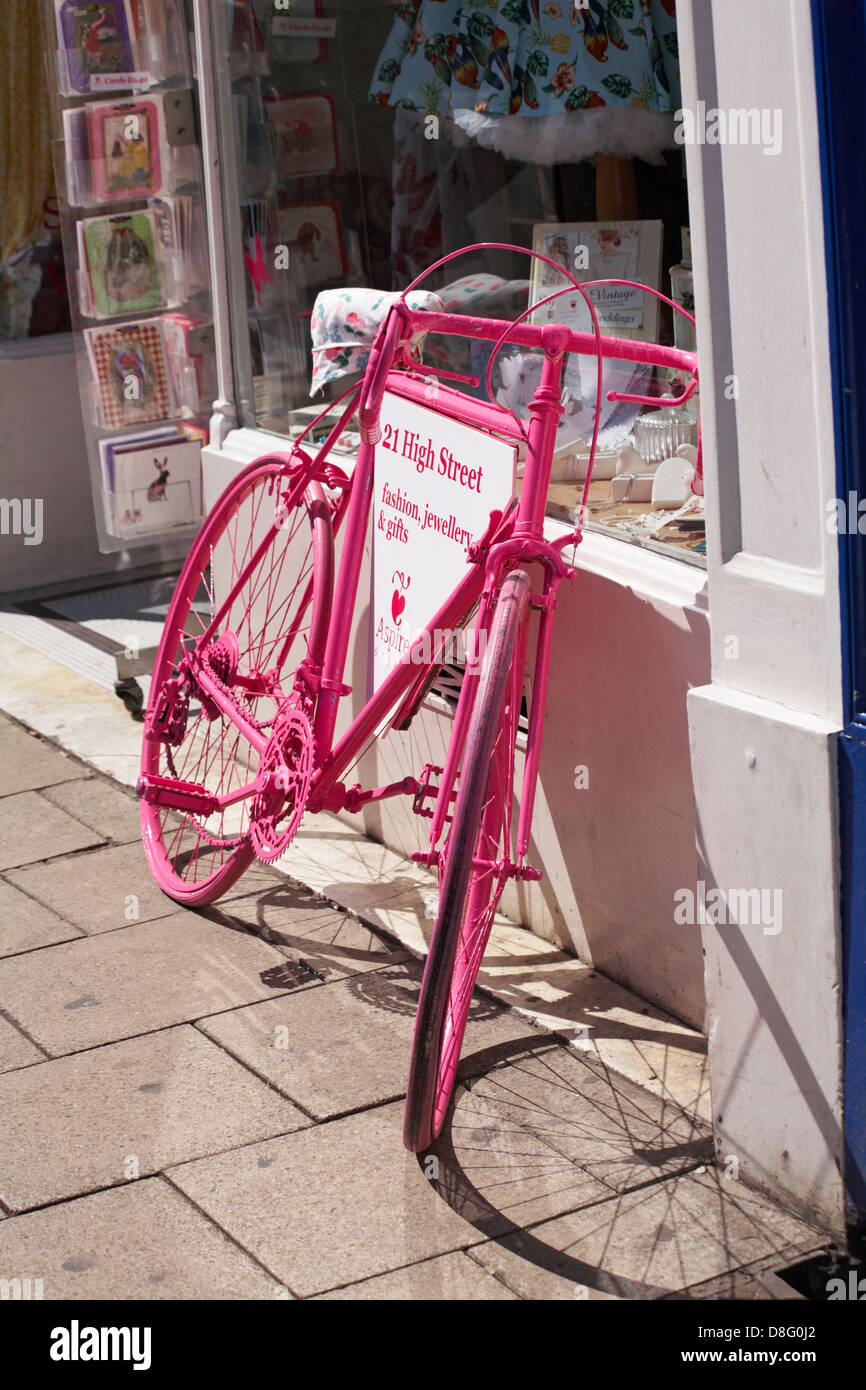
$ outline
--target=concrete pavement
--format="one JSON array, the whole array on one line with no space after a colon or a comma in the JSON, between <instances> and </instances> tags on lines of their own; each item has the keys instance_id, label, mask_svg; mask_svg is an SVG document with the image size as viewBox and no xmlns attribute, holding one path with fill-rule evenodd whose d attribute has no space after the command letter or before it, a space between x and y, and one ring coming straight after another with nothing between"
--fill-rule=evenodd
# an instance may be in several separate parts
<instances>
[{"instance_id":1,"label":"concrete pavement","mask_svg":"<svg viewBox=\"0 0 866 1390\"><path fill-rule=\"evenodd\" d=\"M153 888L139 845L137 807L132 793L7 717L0 717L0 1278L42 1279L46 1299L571 1299L728 1297L742 1279L821 1246L821 1235L712 1165L709 1130L699 1116L609 1070L597 1056L580 1053L489 996L476 996L452 1123L434 1150L419 1160L402 1150L400 1115L421 966L396 938L272 870L259 867L213 910L183 911Z\"/></svg>"}]
</instances>

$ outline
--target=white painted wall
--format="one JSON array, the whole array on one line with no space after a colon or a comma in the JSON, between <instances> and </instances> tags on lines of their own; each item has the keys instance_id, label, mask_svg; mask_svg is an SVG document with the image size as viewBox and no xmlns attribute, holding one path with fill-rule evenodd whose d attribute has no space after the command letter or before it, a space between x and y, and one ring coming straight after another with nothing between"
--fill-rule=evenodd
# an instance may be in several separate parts
<instances>
[{"instance_id":1,"label":"white painted wall","mask_svg":"<svg viewBox=\"0 0 866 1390\"><path fill-rule=\"evenodd\" d=\"M782 110L782 151L774 157L753 146L687 146L706 474L712 682L689 696L700 879L725 890L755 887L781 891L784 923L778 935L746 922L703 926L712 1085L719 1152L740 1157L740 1174L787 1198L839 1235L844 1232L841 1166L841 1029L834 734L842 719L839 604L835 541L825 530L825 500L836 494L818 138L809 0L775 0L759 7L747 0L693 0L677 7L684 104L721 108L770 107ZM738 378L739 398L726 399L725 384L732 373Z\"/></svg>"}]
</instances>

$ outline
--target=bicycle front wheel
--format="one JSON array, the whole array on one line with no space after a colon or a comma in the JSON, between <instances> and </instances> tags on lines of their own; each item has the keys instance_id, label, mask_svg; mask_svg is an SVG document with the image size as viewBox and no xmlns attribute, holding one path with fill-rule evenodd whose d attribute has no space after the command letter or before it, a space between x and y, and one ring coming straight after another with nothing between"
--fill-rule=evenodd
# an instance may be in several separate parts
<instances>
[{"instance_id":1,"label":"bicycle front wheel","mask_svg":"<svg viewBox=\"0 0 866 1390\"><path fill-rule=\"evenodd\" d=\"M268 732L290 693L292 674L305 657L320 665L324 652L333 583L333 538L330 506L318 484L311 484L300 503L287 513L281 496L289 484L285 463L272 457L251 465L228 486L207 518L183 567L168 613L154 669L143 740L141 773L196 785L214 796L228 797L255 779L259 758L234 721L198 690L186 660L192 653L213 672L246 721ZM165 893L189 907L214 903L254 859L250 830L250 800L242 798L205 816L140 801L144 847L152 876ZM217 629L204 638L232 588L237 590ZM260 557L255 554L276 519L280 525Z\"/></svg>"},{"instance_id":2,"label":"bicycle front wheel","mask_svg":"<svg viewBox=\"0 0 866 1390\"><path fill-rule=\"evenodd\" d=\"M529 576L521 570L506 576L494 612L468 730L452 821L444 849L445 867L441 876L438 912L424 973L418 1009L404 1120L404 1144L413 1152L423 1151L439 1134L450 1102L474 986L506 878L505 863L510 858L515 740L521 707L530 589Z\"/></svg>"}]
</instances>

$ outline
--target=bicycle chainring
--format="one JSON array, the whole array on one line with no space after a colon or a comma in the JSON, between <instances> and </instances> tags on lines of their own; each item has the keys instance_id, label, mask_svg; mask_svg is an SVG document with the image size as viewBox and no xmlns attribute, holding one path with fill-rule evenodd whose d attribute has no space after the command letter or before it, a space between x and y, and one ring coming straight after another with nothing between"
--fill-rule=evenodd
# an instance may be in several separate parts
<instances>
[{"instance_id":1,"label":"bicycle chainring","mask_svg":"<svg viewBox=\"0 0 866 1390\"><path fill-rule=\"evenodd\" d=\"M289 846L301 822L308 798L315 765L315 746L313 732L307 716L300 708L292 707L282 711L275 722L272 734L260 764L257 782L257 791L250 804L250 839L255 855L261 862L272 863L279 859Z\"/></svg>"}]
</instances>

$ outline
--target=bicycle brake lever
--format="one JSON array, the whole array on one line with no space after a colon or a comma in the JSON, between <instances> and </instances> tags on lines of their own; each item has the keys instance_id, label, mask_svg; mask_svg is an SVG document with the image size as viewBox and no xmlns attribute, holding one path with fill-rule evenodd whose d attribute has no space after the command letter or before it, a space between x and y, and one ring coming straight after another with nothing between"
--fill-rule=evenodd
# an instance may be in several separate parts
<instances>
[{"instance_id":1,"label":"bicycle brake lever","mask_svg":"<svg viewBox=\"0 0 866 1390\"><path fill-rule=\"evenodd\" d=\"M674 407L680 406L693 396L698 386L698 381L696 377L692 377L688 385L682 395L678 397L649 397L617 392L612 390L606 394L609 401L627 402L657 407L667 406Z\"/></svg>"}]
</instances>

